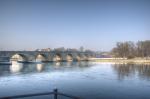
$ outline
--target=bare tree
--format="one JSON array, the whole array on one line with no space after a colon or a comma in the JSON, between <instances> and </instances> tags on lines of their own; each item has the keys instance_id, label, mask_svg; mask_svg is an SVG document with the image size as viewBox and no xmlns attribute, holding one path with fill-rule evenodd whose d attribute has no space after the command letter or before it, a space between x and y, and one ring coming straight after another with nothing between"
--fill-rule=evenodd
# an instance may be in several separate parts
<instances>
[{"instance_id":1,"label":"bare tree","mask_svg":"<svg viewBox=\"0 0 150 99\"><path fill-rule=\"evenodd\" d=\"M133 58L135 55L135 44L133 42L129 41L125 42L118 42L116 43L116 47L112 49L112 53L113 53L115 57L119 57L128 58Z\"/></svg>"},{"instance_id":2,"label":"bare tree","mask_svg":"<svg viewBox=\"0 0 150 99\"><path fill-rule=\"evenodd\" d=\"M137 56L140 57L150 57L150 40L145 40L147 41L138 41L137 44Z\"/></svg>"}]
</instances>

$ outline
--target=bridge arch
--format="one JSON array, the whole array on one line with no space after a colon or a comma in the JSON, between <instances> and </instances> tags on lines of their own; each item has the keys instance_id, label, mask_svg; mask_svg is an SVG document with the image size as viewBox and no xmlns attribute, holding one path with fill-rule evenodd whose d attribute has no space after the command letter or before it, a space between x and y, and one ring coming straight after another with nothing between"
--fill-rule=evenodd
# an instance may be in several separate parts
<instances>
[{"instance_id":1,"label":"bridge arch","mask_svg":"<svg viewBox=\"0 0 150 99\"><path fill-rule=\"evenodd\" d=\"M83 56L83 60L88 61L89 59L89 55L88 54L84 54Z\"/></svg>"},{"instance_id":2,"label":"bridge arch","mask_svg":"<svg viewBox=\"0 0 150 99\"><path fill-rule=\"evenodd\" d=\"M47 61L47 58L45 54L37 54L35 57L35 61L38 62L42 62Z\"/></svg>"},{"instance_id":3,"label":"bridge arch","mask_svg":"<svg viewBox=\"0 0 150 99\"><path fill-rule=\"evenodd\" d=\"M83 61L87 61L88 59L88 54L86 54L82 53L80 56L80 60Z\"/></svg>"},{"instance_id":4,"label":"bridge arch","mask_svg":"<svg viewBox=\"0 0 150 99\"><path fill-rule=\"evenodd\" d=\"M66 55L66 61L73 61L73 55L69 53L69 54Z\"/></svg>"},{"instance_id":5,"label":"bridge arch","mask_svg":"<svg viewBox=\"0 0 150 99\"><path fill-rule=\"evenodd\" d=\"M53 60L53 61L57 62L62 61L62 55L60 53L56 53L55 55L54 53Z\"/></svg>"},{"instance_id":6,"label":"bridge arch","mask_svg":"<svg viewBox=\"0 0 150 99\"><path fill-rule=\"evenodd\" d=\"M12 55L11 56L11 61L28 61L28 59L26 55L24 54L17 53Z\"/></svg>"},{"instance_id":7,"label":"bridge arch","mask_svg":"<svg viewBox=\"0 0 150 99\"><path fill-rule=\"evenodd\" d=\"M88 57L89 59L90 61L94 56L91 54L90 53Z\"/></svg>"},{"instance_id":8,"label":"bridge arch","mask_svg":"<svg viewBox=\"0 0 150 99\"><path fill-rule=\"evenodd\" d=\"M81 55L79 54L77 54L76 59L76 61L81 61Z\"/></svg>"}]
</instances>

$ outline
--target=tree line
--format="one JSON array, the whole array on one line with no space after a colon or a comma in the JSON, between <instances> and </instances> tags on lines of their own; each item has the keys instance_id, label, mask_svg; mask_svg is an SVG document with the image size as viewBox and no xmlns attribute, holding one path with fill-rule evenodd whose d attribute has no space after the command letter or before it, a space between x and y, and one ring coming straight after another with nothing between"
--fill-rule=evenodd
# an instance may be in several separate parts
<instances>
[{"instance_id":1,"label":"tree line","mask_svg":"<svg viewBox=\"0 0 150 99\"><path fill-rule=\"evenodd\" d=\"M147 41L139 41L135 43L131 41L122 42L118 42L116 43L116 47L113 48L111 52L111 54L115 57L129 58L142 57L150 57L150 40L145 40Z\"/></svg>"}]
</instances>

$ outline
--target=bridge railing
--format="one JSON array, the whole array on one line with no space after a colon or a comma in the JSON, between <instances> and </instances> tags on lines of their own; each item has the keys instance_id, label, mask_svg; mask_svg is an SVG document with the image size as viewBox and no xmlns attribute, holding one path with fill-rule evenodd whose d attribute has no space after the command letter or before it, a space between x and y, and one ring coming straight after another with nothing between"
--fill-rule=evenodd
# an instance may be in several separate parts
<instances>
[{"instance_id":1,"label":"bridge railing","mask_svg":"<svg viewBox=\"0 0 150 99\"><path fill-rule=\"evenodd\" d=\"M53 95L54 96L53 99L58 99L58 95L67 97L73 99L81 99L81 98L74 96L66 94L59 92L58 93L58 89L54 89L53 92L48 92L40 93L28 94L20 95L12 96L0 97L0 99L8 99L21 98L29 97L40 96L49 95Z\"/></svg>"}]
</instances>

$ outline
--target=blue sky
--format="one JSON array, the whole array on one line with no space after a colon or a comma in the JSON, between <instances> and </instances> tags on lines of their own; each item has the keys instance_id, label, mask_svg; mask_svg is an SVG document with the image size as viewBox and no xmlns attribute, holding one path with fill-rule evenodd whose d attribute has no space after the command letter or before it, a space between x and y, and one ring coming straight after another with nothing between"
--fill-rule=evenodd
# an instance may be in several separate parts
<instances>
[{"instance_id":1,"label":"blue sky","mask_svg":"<svg viewBox=\"0 0 150 99\"><path fill-rule=\"evenodd\" d=\"M150 40L150 0L0 0L0 50L24 50L42 48L54 48L63 46L67 48L79 48L81 45L88 49L97 50L103 50L109 51L113 47L114 47L116 42L121 41L133 41L135 42L139 40Z\"/></svg>"}]
</instances>

